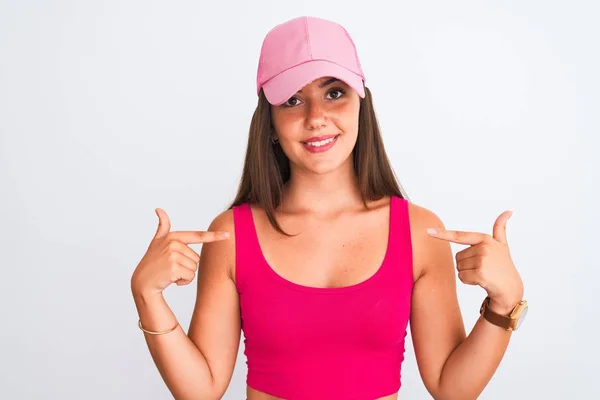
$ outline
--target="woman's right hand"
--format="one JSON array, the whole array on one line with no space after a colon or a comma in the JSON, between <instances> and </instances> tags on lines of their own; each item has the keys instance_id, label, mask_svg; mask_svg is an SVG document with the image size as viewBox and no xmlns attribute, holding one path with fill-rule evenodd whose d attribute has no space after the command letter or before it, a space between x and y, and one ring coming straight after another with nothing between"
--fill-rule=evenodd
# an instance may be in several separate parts
<instances>
[{"instance_id":1,"label":"woman's right hand","mask_svg":"<svg viewBox=\"0 0 600 400\"><path fill-rule=\"evenodd\" d=\"M150 296L160 293L173 282L180 286L189 284L194 278L200 259L200 255L190 248L187 244L198 243L204 243L228 239L229 232L195 231L178 231L170 232L171 226L169 218L165 211L159 208L155 210L159 220L159 224L156 233L143 257L137 266L131 278L131 288L134 295Z\"/></svg>"}]
</instances>

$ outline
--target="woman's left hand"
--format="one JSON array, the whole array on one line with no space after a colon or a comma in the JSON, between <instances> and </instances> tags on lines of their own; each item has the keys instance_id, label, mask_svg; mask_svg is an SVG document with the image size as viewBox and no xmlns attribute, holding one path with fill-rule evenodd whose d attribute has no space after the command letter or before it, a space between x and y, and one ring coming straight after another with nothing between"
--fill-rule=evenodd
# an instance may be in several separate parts
<instances>
[{"instance_id":1,"label":"woman's left hand","mask_svg":"<svg viewBox=\"0 0 600 400\"><path fill-rule=\"evenodd\" d=\"M498 314L507 315L523 297L523 282L511 259L506 237L506 223L512 215L512 211L504 211L496 220L493 227L493 236L483 233L447 230L436 228L434 230L428 229L428 233L433 237L451 242L470 246L456 254L458 277L464 284L478 285L485 289L490 298L490 308Z\"/></svg>"}]
</instances>

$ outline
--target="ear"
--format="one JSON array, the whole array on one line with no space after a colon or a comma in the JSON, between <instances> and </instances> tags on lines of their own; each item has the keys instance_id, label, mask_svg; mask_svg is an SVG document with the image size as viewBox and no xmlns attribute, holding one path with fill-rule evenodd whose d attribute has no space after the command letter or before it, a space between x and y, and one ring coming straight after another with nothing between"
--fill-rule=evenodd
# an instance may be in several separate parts
<instances>
[{"instance_id":1,"label":"ear","mask_svg":"<svg viewBox=\"0 0 600 400\"><path fill-rule=\"evenodd\" d=\"M279 142L278 136L272 124L271 123L270 129L270 133L269 135L272 142L273 143L275 144Z\"/></svg>"}]
</instances>

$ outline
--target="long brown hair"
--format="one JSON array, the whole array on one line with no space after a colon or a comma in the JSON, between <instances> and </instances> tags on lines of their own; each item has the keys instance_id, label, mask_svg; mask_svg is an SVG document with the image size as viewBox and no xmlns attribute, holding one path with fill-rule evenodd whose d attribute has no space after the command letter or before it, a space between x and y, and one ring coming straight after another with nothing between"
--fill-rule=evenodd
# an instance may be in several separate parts
<instances>
[{"instance_id":1,"label":"long brown hair","mask_svg":"<svg viewBox=\"0 0 600 400\"><path fill-rule=\"evenodd\" d=\"M273 143L271 139L273 130L271 119L270 105L261 89L256 109L251 121L242 176L235 199L228 209L246 202L260 205L265 211L270 223L278 232L289 236L281 227L275 217L275 209L281 204L283 185L290 179L290 169L289 160L278 143ZM385 151L369 88L365 87L365 97L360 99L359 124L357 142L354 149L354 168L364 207L368 208L368 201L378 200L385 196L396 196L409 199L396 177Z\"/></svg>"}]
</instances>

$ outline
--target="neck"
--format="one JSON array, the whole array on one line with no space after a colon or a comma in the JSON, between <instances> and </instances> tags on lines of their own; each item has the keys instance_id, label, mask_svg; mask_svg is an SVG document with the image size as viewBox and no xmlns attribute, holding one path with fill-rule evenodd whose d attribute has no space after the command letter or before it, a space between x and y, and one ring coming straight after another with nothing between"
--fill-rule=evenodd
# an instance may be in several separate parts
<instances>
[{"instance_id":1,"label":"neck","mask_svg":"<svg viewBox=\"0 0 600 400\"><path fill-rule=\"evenodd\" d=\"M362 205L362 201L353 165L352 156L343 165L336 169L327 173L319 174L309 171L292 168L289 181L285 185L281 207L283 212L289 213L300 212L307 212L324 214Z\"/></svg>"}]
</instances>

